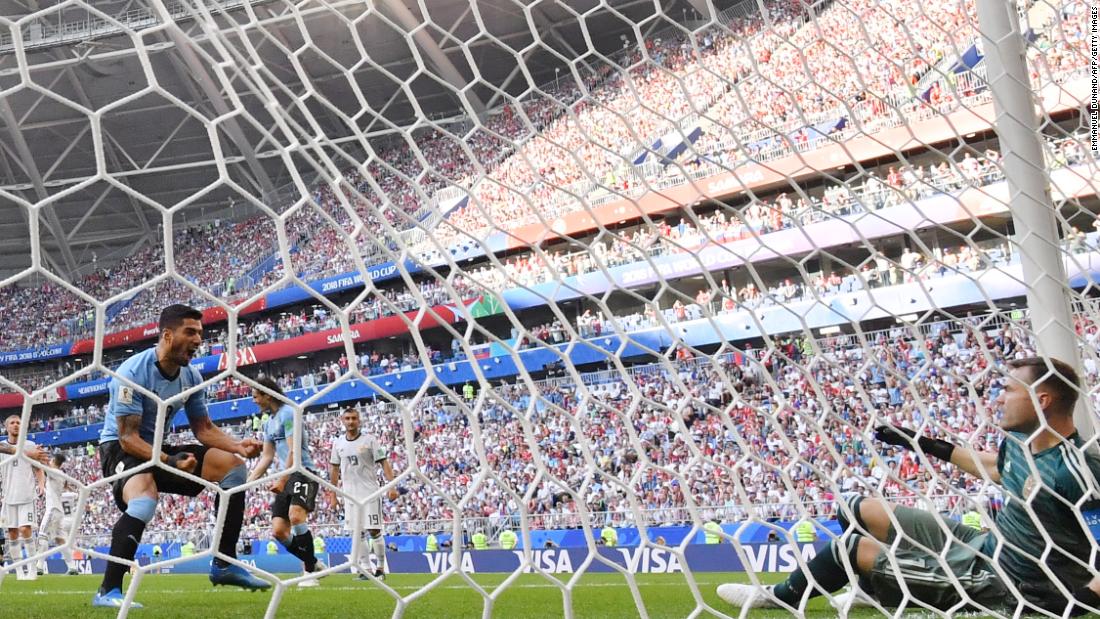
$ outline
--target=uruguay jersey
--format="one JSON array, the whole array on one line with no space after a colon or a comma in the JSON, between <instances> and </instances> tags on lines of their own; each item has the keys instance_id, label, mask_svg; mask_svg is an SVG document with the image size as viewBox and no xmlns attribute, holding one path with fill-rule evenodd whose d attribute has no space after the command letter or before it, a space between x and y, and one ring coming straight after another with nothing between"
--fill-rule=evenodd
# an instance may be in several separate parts
<instances>
[{"instance_id":1,"label":"uruguay jersey","mask_svg":"<svg viewBox=\"0 0 1100 619\"><path fill-rule=\"evenodd\" d=\"M12 456L0 468L0 478L2 478L3 500L3 505L19 505L33 503L36 497L34 469L29 462ZM27 440L25 444L25 450L35 446L34 442Z\"/></svg>"},{"instance_id":2,"label":"uruguay jersey","mask_svg":"<svg viewBox=\"0 0 1100 619\"><path fill-rule=\"evenodd\" d=\"M997 466L1006 496L1005 505L996 518L996 527L1007 543L1000 549L999 564L1015 582L1043 583L1048 581L1044 572L1032 557L1040 558L1071 591L1087 584L1092 578L1089 570L1078 562L1088 566L1091 546L1089 531L1079 524L1078 511L1092 508L1098 498L1090 488L1091 480L1100 480L1100 456L1095 449L1080 452L1069 445L1079 447L1084 443L1076 432L1064 442L1031 456L1037 477L1025 452L1027 434L1009 433L999 449ZM995 556L997 540L991 534L982 550L990 556ZM1045 559L1046 544L1040 529L1049 535L1053 545ZM1084 505L1076 504L1082 499L1088 497ZM1028 510L1028 505L1034 514L1034 519Z\"/></svg>"},{"instance_id":3,"label":"uruguay jersey","mask_svg":"<svg viewBox=\"0 0 1100 619\"><path fill-rule=\"evenodd\" d=\"M294 435L294 409L288 405L283 405L269 420L265 429L265 440L273 444L280 466L284 469L288 468L287 463L292 447L291 440ZM314 463L309 453L308 433L303 431L301 450L302 464L304 468L315 471Z\"/></svg>"},{"instance_id":4,"label":"uruguay jersey","mask_svg":"<svg viewBox=\"0 0 1100 619\"><path fill-rule=\"evenodd\" d=\"M345 434L340 435L333 444L329 463L340 467L342 489L352 497L363 498L376 491L379 487L377 463L387 459L387 454L375 440L362 433L354 440L349 442Z\"/></svg>"},{"instance_id":5,"label":"uruguay jersey","mask_svg":"<svg viewBox=\"0 0 1100 619\"><path fill-rule=\"evenodd\" d=\"M100 434L100 443L118 440L118 416L141 415L139 435L147 442L152 443L156 429L157 401L147 397L130 386L113 377L109 384L109 401L102 430ZM156 394L163 401L197 385L202 381L199 371L190 366L181 367L175 378L166 377L157 365L156 348L151 348L127 359L117 370L119 375ZM205 391L200 389L187 398L186 402L176 401L169 405L164 424L170 424L174 414L183 407L191 424L208 417Z\"/></svg>"}]
</instances>

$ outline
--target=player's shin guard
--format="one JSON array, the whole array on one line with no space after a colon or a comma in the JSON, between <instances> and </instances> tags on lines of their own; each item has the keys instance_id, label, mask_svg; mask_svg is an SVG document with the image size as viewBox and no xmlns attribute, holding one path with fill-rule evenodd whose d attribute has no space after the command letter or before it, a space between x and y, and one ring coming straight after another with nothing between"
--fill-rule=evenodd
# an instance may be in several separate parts
<instances>
[{"instance_id":1,"label":"player's shin guard","mask_svg":"<svg viewBox=\"0 0 1100 619\"><path fill-rule=\"evenodd\" d=\"M805 597L812 598L820 595L824 592L831 593L840 589L851 581L840 554L847 552L851 566L855 570L857 551L861 535L853 534L846 537L831 541L827 547L808 562L807 566L812 584L803 570L799 567L784 581L773 588L772 593L777 599L795 608L799 607Z\"/></svg>"},{"instance_id":2,"label":"player's shin guard","mask_svg":"<svg viewBox=\"0 0 1100 619\"><path fill-rule=\"evenodd\" d=\"M236 549L243 523L245 506L245 492L238 492L230 496L218 549L220 553L236 559ZM219 485L223 489L228 490L242 485L247 479L247 469L244 465L240 465L229 472ZM228 562L220 558L215 557L214 564L223 568ZM216 510L221 499L220 493L215 502Z\"/></svg>"}]
</instances>

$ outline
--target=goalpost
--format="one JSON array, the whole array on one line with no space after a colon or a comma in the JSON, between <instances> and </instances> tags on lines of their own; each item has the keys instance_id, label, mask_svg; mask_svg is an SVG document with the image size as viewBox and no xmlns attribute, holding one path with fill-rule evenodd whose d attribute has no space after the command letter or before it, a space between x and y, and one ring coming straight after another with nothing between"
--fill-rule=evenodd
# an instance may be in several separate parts
<instances>
[{"instance_id":1,"label":"goalpost","mask_svg":"<svg viewBox=\"0 0 1100 619\"><path fill-rule=\"evenodd\" d=\"M490 590L466 573L477 557L456 543L438 571L458 576L484 598L485 615L523 573L537 572L560 589L566 615L585 572L619 572L641 616L649 614L636 574L652 567L651 552L680 570L697 614L740 614L696 582L696 574L718 569L696 547L717 534L724 560L761 586L763 571L804 569L816 552L851 535L835 524L845 497L857 494L933 511L942 527L976 510L995 536L1005 492L925 454L876 442L873 428L888 423L960 445L995 451L1002 440L995 397L1004 389L1007 361L1035 354L1067 361L1082 377L1075 427L1094 449L1098 333L1095 279L1100 272L1095 9L1078 0L936 0L925 4L891 0L616 2L403 2L399 0L152 2L136 8L75 0L0 21L0 109L10 167L0 192L25 218L31 254L4 286L67 298L66 336L95 338L94 362L62 380L29 388L17 373L0 377L4 390L24 394L19 461L35 405L66 384L117 374L104 355L108 334L142 324L165 300L221 310L228 325L221 362L194 391L236 380L254 388L256 356L250 315L295 287L335 318L348 368L289 399L303 425L307 408L341 401L343 388L370 394L389 433L398 479L370 497L351 497L304 469L343 501L373 502L399 486L407 491L385 509L441 523L456 541L478 528L517 526L517 564L503 584ZM92 286L93 261L70 252L63 208L84 201L90 217L103 200L142 222L155 279L128 268ZM544 531L569 527L584 531L565 580L534 546ZM68 144L46 146L33 133L39 105L84 126ZM946 614L969 608L1012 617L1016 603L993 609L970 598L958 577L959 605L938 610L904 586L902 604ZM109 498L109 480L67 477L81 488L77 514ZM383 370L367 360L391 338L407 339L409 360ZM603 548L602 528L626 529L646 558ZM273 617L287 588L304 578L263 572L276 583L266 614ZM443 581L412 592L385 587L400 613ZM77 538L100 534L77 521L67 544L104 559ZM144 574L182 561L137 567L126 601L136 599ZM227 514L222 500L207 555L213 556ZM1073 506L1085 531L1091 523L1086 497ZM690 528L678 541L662 537L669 522ZM814 544L796 537L803 521L812 521ZM159 403L162 423L178 409L179 400ZM384 335L363 325L396 316ZM233 492L262 492L269 476ZM351 554L359 550L362 530L351 532ZM172 431L157 432L156 454Z\"/></svg>"}]
</instances>

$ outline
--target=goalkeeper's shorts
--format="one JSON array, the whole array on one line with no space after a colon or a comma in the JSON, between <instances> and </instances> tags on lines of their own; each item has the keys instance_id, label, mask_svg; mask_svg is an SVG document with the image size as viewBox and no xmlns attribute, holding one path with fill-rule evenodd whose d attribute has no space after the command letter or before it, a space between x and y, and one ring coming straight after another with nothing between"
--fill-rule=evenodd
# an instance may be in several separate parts
<instances>
[{"instance_id":1,"label":"goalkeeper's shorts","mask_svg":"<svg viewBox=\"0 0 1100 619\"><path fill-rule=\"evenodd\" d=\"M942 519L927 511L898 506L893 514L903 534L896 551L883 550L876 558L870 578L871 592L883 606L898 607L906 601L905 590L909 593L910 607L919 606L911 602L917 601L940 610L965 610L957 605L965 600L969 610L996 609L1015 606L1016 599L989 562L978 553L988 535L955 521ZM890 541L894 541L897 532L892 530Z\"/></svg>"}]
</instances>

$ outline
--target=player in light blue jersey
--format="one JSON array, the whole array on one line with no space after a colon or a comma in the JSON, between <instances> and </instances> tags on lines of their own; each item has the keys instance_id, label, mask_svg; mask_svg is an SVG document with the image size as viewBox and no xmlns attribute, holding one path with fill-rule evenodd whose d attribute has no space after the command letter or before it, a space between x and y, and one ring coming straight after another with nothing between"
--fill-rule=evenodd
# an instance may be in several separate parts
<instances>
[{"instance_id":1,"label":"player in light blue jersey","mask_svg":"<svg viewBox=\"0 0 1100 619\"><path fill-rule=\"evenodd\" d=\"M159 322L160 337L157 346L131 356L117 369L118 377L110 380L108 408L100 437L99 455L104 478L114 476L152 461L158 405L200 384L200 373L189 364L202 339L202 313L185 305L171 305L162 311ZM262 445L255 439L235 440L211 422L202 388L182 400L177 398L168 404L163 424L170 424L176 410L184 410L193 433L200 444L163 446L156 466L115 480L112 485L115 503L124 512L113 528L110 555L132 562L146 525L153 519L160 492L196 497L205 486L178 474L179 470L217 484L226 491L244 484L248 474L243 459L257 457ZM230 496L218 548L219 555L236 558L236 547L244 515L245 495L240 491ZM233 585L252 590L268 589L271 585L219 556L213 562L209 579L216 585ZM118 562L108 562L103 582L93 601L93 606L120 607L124 599L120 589L129 565Z\"/></svg>"},{"instance_id":2,"label":"player in light blue jersey","mask_svg":"<svg viewBox=\"0 0 1100 619\"><path fill-rule=\"evenodd\" d=\"M889 426L876 427L875 438L891 445L920 451L1001 486L1007 499L989 532L982 532L934 513L858 496L848 498L838 518L845 533L780 584L764 589L732 582L718 587L718 596L737 607L801 609L814 596L839 590L851 580L845 562L858 574L858 590L833 596L832 603L841 612L871 603L868 595L884 607L921 606L950 614L971 610L1020 616L1040 612L1061 617L1100 612L1100 578L1093 563L1095 542L1080 512L1099 505L1100 455L1094 447L1086 447L1074 424L1074 408L1082 387L1074 368L1059 360L1035 357L1009 361L1004 389L996 400L1005 437L997 452L986 452L917 434L914 430Z\"/></svg>"},{"instance_id":3,"label":"player in light blue jersey","mask_svg":"<svg viewBox=\"0 0 1100 619\"><path fill-rule=\"evenodd\" d=\"M302 561L306 574L323 570L325 566L315 556L313 536L307 525L308 516L315 508L316 496L319 488L316 480L299 471L293 471L273 481L269 489L276 495L272 503L272 535L293 555ZM287 471L293 468L296 461L294 443L300 437L301 468L317 476L317 472L309 450L308 438L304 426L299 429L294 420L294 409L279 399L284 394L281 388L272 378L264 377L256 381L265 390L253 389L253 399L262 411L271 415L264 430L263 452L256 466L249 475L248 482L261 478L276 458L281 470ZM317 586L316 579L299 582L300 587Z\"/></svg>"}]
</instances>

